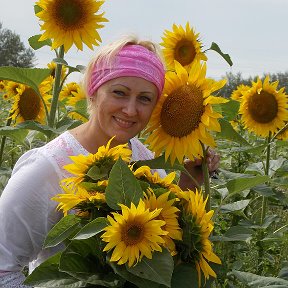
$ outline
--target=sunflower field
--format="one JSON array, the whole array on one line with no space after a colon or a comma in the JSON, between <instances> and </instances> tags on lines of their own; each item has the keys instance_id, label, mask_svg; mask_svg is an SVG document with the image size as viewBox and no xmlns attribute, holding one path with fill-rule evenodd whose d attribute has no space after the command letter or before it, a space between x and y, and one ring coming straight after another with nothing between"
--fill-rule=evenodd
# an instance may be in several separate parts
<instances>
[{"instance_id":1,"label":"sunflower field","mask_svg":"<svg viewBox=\"0 0 288 288\"><path fill-rule=\"evenodd\" d=\"M224 98L221 93L227 84L227 79L216 80L206 77L209 60L206 52L212 50L222 56L227 65L233 66L230 56L222 52L214 41L206 51L198 34L188 21L184 26L175 24L163 32L161 46L166 65L165 86L148 125L139 137L155 155L155 159L131 163L131 152L126 144L110 148L111 140L95 154L72 156L70 164L63 167L72 175L58 183L64 191L50 200L58 202L57 209L63 212L63 217L52 229L46 237L44 249L65 243L65 249L45 261L26 278L25 284L40 287L136 287L166 288L198 287L229 288L260 287L283 288L288 286L288 93L277 81L272 81L268 75L240 83L234 91ZM0 196L8 181L15 163L24 152L44 145L65 131L88 121L86 94L80 83L68 81L70 73L80 73L86 68L81 66L72 67L65 61L65 54L74 45L81 51L84 44L91 48L101 45L100 31L107 20L101 7L104 1L92 0L39 0L35 6L35 16L39 19L42 34L32 36L29 40L30 46L36 50L49 45L56 58L45 69L35 68L0 67L0 121ZM178 185L180 172L187 173L183 163L187 159L203 159L202 165L204 184L182 191ZM206 161L209 149L215 149L221 156L220 168L213 175L209 174ZM164 177L152 169L165 169ZM70 215L69 210L77 211Z\"/></svg>"}]
</instances>

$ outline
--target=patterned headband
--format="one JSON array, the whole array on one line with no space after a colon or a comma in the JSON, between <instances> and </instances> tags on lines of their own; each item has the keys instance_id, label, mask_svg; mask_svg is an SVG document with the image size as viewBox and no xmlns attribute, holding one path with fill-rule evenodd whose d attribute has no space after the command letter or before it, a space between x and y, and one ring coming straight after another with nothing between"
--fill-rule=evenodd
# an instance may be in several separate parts
<instances>
[{"instance_id":1,"label":"patterned headband","mask_svg":"<svg viewBox=\"0 0 288 288\"><path fill-rule=\"evenodd\" d=\"M139 77L153 83L157 87L158 93L158 98L161 96L164 85L165 76L165 72L164 67L160 59L151 51L144 47L140 45L126 45L119 51L115 58L115 62L113 63L111 68L104 64L98 63L94 66L88 88L89 97L92 97L99 87L108 81L119 77L130 76Z\"/></svg>"}]
</instances>

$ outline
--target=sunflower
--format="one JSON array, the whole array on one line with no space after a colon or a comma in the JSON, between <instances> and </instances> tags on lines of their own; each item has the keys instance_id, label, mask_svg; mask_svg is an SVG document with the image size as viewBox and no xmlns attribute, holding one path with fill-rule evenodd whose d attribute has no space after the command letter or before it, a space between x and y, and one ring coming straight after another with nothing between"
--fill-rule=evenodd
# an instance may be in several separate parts
<instances>
[{"instance_id":1,"label":"sunflower","mask_svg":"<svg viewBox=\"0 0 288 288\"><path fill-rule=\"evenodd\" d=\"M141 198L137 207L132 202L130 208L120 203L122 213L111 212L114 218L108 215L108 220L111 224L105 228L105 232L101 237L104 242L109 242L102 251L109 251L114 248L110 261L115 261L120 265L125 264L127 261L129 267L139 262L145 256L150 259L152 258L152 251L163 251L160 245L164 244L163 236L169 233L160 228L165 225L165 221L154 219L160 214L161 209L150 210L145 208L145 204Z\"/></svg>"},{"instance_id":2,"label":"sunflower","mask_svg":"<svg viewBox=\"0 0 288 288\"><path fill-rule=\"evenodd\" d=\"M7 93L9 97L13 97L17 95L19 92L18 88L22 87L20 83L12 81L7 81L5 89L6 89L6 93Z\"/></svg>"},{"instance_id":3,"label":"sunflower","mask_svg":"<svg viewBox=\"0 0 288 288\"><path fill-rule=\"evenodd\" d=\"M86 96L83 90L80 86L80 85L75 82L73 82L66 84L66 85L60 93L59 98L62 101L69 107L73 109L75 109L77 105L78 102L79 104L81 100L82 101L86 104L86 103L87 102L82 100L86 100ZM69 111L69 116L73 119L77 119L82 121L83 122L87 122L88 118L89 117L81 116L83 115L76 112L72 111L70 113ZM86 107L82 110L87 110Z\"/></svg>"},{"instance_id":4,"label":"sunflower","mask_svg":"<svg viewBox=\"0 0 288 288\"><path fill-rule=\"evenodd\" d=\"M241 101L241 98L244 93L250 89L250 87L246 85L242 84L241 84L232 92L231 96L231 100L232 99L236 101Z\"/></svg>"},{"instance_id":5,"label":"sunflower","mask_svg":"<svg viewBox=\"0 0 288 288\"><path fill-rule=\"evenodd\" d=\"M181 218L183 222L183 240L183 244L180 243L178 247L182 262L195 263L198 274L198 280L199 288L201 285L201 271L204 273L205 280L211 276L216 278L216 274L208 263L208 261L221 264L221 260L219 258L213 251L211 242L209 237L214 227L213 221L211 219L213 215L213 210L206 212L205 208L208 197L204 200L202 192L197 190L194 192L190 190L181 192L179 193L183 214Z\"/></svg>"},{"instance_id":6,"label":"sunflower","mask_svg":"<svg viewBox=\"0 0 288 288\"><path fill-rule=\"evenodd\" d=\"M174 24L173 27L173 31L165 30L164 33L164 37L162 37L163 42L159 44L164 47L163 49L163 53L168 69L174 69L174 59L178 62L183 66L188 69L195 62L202 60L206 61L208 59L202 51L201 52L202 45L199 39L199 33L196 34L193 28L191 29L188 21L186 24L186 30L180 25L178 26Z\"/></svg>"},{"instance_id":7,"label":"sunflower","mask_svg":"<svg viewBox=\"0 0 288 288\"><path fill-rule=\"evenodd\" d=\"M201 143L214 147L215 143L213 138L208 132L208 130L215 131L220 131L221 129L217 119L223 116L213 111L212 104L224 103L229 101L223 98L210 95L225 85L225 79L218 82L211 79L205 79L206 69L206 64L194 63L188 73L182 65L175 61L175 66L176 72L167 72L163 94L160 98L154 110L146 131L147 133L152 132L145 141L155 153L158 157L164 149L166 162L169 156L173 165L176 157L181 164L184 156L193 159L203 155Z\"/></svg>"},{"instance_id":8,"label":"sunflower","mask_svg":"<svg viewBox=\"0 0 288 288\"><path fill-rule=\"evenodd\" d=\"M47 66L50 70L51 71L50 73L50 77L51 75L54 80L55 78L55 76L57 64L56 63L52 61L53 62L48 63ZM66 67L62 65L61 72L61 79L63 80L67 73L67 69Z\"/></svg>"},{"instance_id":9,"label":"sunflower","mask_svg":"<svg viewBox=\"0 0 288 288\"><path fill-rule=\"evenodd\" d=\"M286 122L284 128L283 126L280 130L282 131L278 134L277 134L276 138L280 140L288 140L288 122Z\"/></svg>"},{"instance_id":10,"label":"sunflower","mask_svg":"<svg viewBox=\"0 0 288 288\"><path fill-rule=\"evenodd\" d=\"M16 120L16 123L20 123L29 120L33 120L43 124L46 120L46 116L45 109L42 99L44 100L45 104L48 109L49 105L49 101L51 96L48 92L51 90L47 88L46 84L43 85L42 82L39 86L39 90L42 98L30 87L26 85L18 83L17 87L17 94L14 95L13 100L13 104L10 112L12 120Z\"/></svg>"},{"instance_id":11,"label":"sunflower","mask_svg":"<svg viewBox=\"0 0 288 288\"><path fill-rule=\"evenodd\" d=\"M5 80L0 80L0 93L4 93L6 90L6 86L7 84Z\"/></svg>"},{"instance_id":12,"label":"sunflower","mask_svg":"<svg viewBox=\"0 0 288 288\"><path fill-rule=\"evenodd\" d=\"M70 209L78 209L82 212L89 211L89 208L94 207L98 209L106 202L105 195L102 191L88 191L79 185L76 190L71 190L66 186L61 186L65 193L56 195L50 199L55 201L60 202L57 207L58 210L62 210L65 216Z\"/></svg>"},{"instance_id":13,"label":"sunflower","mask_svg":"<svg viewBox=\"0 0 288 288\"><path fill-rule=\"evenodd\" d=\"M104 1L92 0L40 0L35 4L41 8L41 11L35 14L42 21L41 30L45 31L38 40L41 41L48 39L53 39L51 48L55 49L63 45L66 53L74 43L78 49L83 50L83 43L93 50L93 45L99 45L101 38L96 30L105 26L99 23L109 21L103 17L104 13L98 14L100 8Z\"/></svg>"},{"instance_id":14,"label":"sunflower","mask_svg":"<svg viewBox=\"0 0 288 288\"><path fill-rule=\"evenodd\" d=\"M182 236L181 229L178 222L178 215L179 209L176 207L174 205L176 199L168 199L171 192L166 192L162 194L157 197L151 188L145 194L144 201L145 207L150 209L150 211L156 209L162 209L159 215L156 219L164 220L166 224L161 228L169 233L163 237L165 241L165 246L168 248L172 255L176 253L175 244L173 240L182 240Z\"/></svg>"},{"instance_id":15,"label":"sunflower","mask_svg":"<svg viewBox=\"0 0 288 288\"><path fill-rule=\"evenodd\" d=\"M138 168L133 172L133 173L136 178L149 182L151 184L155 184L152 186L156 186L159 188L168 188L172 185L174 185L173 182L174 178L175 180L176 173L174 172L169 173L168 175L163 178L160 177L157 171L156 170L153 174L150 167L148 166L142 166Z\"/></svg>"},{"instance_id":16,"label":"sunflower","mask_svg":"<svg viewBox=\"0 0 288 288\"><path fill-rule=\"evenodd\" d=\"M284 91L284 87L277 91L278 81L269 83L269 76L266 76L263 84L259 77L256 82L252 82L252 86L242 97L239 112L242 116L241 118L244 126L248 131L253 132L257 135L263 137L267 137L270 133L273 134L283 127L288 119L288 98Z\"/></svg>"},{"instance_id":17,"label":"sunflower","mask_svg":"<svg viewBox=\"0 0 288 288\"><path fill-rule=\"evenodd\" d=\"M78 92L80 88L78 84L75 82L69 82L71 83L67 83L61 91L59 95L59 100L67 102L67 100L71 97L75 97L75 93L77 93Z\"/></svg>"},{"instance_id":18,"label":"sunflower","mask_svg":"<svg viewBox=\"0 0 288 288\"><path fill-rule=\"evenodd\" d=\"M8 93L7 95L6 93L2 95L3 100L8 101L9 99Z\"/></svg>"},{"instance_id":19,"label":"sunflower","mask_svg":"<svg viewBox=\"0 0 288 288\"><path fill-rule=\"evenodd\" d=\"M114 137L108 141L107 146L100 146L95 154L82 155L74 156L70 156L70 158L74 163L66 165L63 168L75 176L68 178L63 179L62 181L65 185L72 186L79 184L82 182L88 182L95 183L99 185L106 185L107 181L101 182L108 179L108 175L112 167L120 156L124 162L129 162L131 157L131 151L128 147L128 144L119 145L114 147L110 148L110 144ZM98 181L90 177L89 170L91 173L92 169L95 171L97 170L98 175L100 175Z\"/></svg>"}]
</instances>

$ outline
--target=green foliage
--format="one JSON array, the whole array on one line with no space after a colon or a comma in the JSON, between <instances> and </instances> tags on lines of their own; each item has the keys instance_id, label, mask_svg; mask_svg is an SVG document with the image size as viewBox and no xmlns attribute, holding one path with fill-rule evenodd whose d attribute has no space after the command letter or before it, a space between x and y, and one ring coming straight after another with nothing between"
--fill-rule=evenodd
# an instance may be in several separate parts
<instances>
[{"instance_id":1,"label":"green foliage","mask_svg":"<svg viewBox=\"0 0 288 288\"><path fill-rule=\"evenodd\" d=\"M50 231L45 239L43 247L46 248L52 247L56 246L65 240L77 231L79 230L80 226L80 218L79 218L74 215L67 215L67 217L62 218Z\"/></svg>"},{"instance_id":2,"label":"green foliage","mask_svg":"<svg viewBox=\"0 0 288 288\"><path fill-rule=\"evenodd\" d=\"M29 86L35 90L39 95L40 97L40 93L38 87L41 82L50 75L50 70L48 69L32 68L27 68L5 67L0 67L0 79L4 80L8 80L25 84Z\"/></svg>"},{"instance_id":3,"label":"green foliage","mask_svg":"<svg viewBox=\"0 0 288 288\"><path fill-rule=\"evenodd\" d=\"M106 201L111 208L116 210L120 210L120 206L117 204L121 203L129 207L133 202L136 206L139 201L143 196L143 191L139 183L136 179L131 171L123 160L119 158L111 170L110 175L111 181L109 181L108 185L105 191Z\"/></svg>"},{"instance_id":4,"label":"green foliage","mask_svg":"<svg viewBox=\"0 0 288 288\"><path fill-rule=\"evenodd\" d=\"M161 252L154 252L152 259L144 258L137 265L130 268L129 272L139 277L161 284L165 285L165 287L171 287L171 281L174 265L173 259L169 251L165 249Z\"/></svg>"},{"instance_id":5,"label":"green foliage","mask_svg":"<svg viewBox=\"0 0 288 288\"><path fill-rule=\"evenodd\" d=\"M214 42L212 42L210 48L206 50L213 50L215 51L223 57L227 63L231 66L233 65L233 63L229 55L230 54L227 54L223 53L218 45L219 44L217 44Z\"/></svg>"}]
</instances>

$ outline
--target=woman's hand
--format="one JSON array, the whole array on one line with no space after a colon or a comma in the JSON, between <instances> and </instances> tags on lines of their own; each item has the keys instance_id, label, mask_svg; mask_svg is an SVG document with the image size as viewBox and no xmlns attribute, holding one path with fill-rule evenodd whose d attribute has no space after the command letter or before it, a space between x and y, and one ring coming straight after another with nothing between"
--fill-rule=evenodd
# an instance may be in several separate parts
<instances>
[{"instance_id":1,"label":"woman's hand","mask_svg":"<svg viewBox=\"0 0 288 288\"><path fill-rule=\"evenodd\" d=\"M184 161L184 167L197 182L199 185L203 185L204 179L202 168L202 160L204 159L195 159L194 161L187 159L185 160ZM206 158L208 169L210 175L216 171L219 167L220 163L220 156L213 150L209 148L207 151ZM196 183L192 181L192 179L183 172L181 172L179 181L178 185L182 190L193 189L198 186Z\"/></svg>"}]
</instances>

